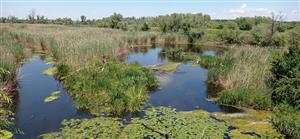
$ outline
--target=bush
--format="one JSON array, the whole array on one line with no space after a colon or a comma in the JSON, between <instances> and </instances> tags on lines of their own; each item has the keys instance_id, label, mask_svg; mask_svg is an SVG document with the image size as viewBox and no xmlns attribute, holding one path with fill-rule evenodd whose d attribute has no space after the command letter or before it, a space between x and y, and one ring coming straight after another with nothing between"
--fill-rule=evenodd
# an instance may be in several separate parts
<instances>
[{"instance_id":1,"label":"bush","mask_svg":"<svg viewBox=\"0 0 300 139\"><path fill-rule=\"evenodd\" d=\"M238 33L239 35L238 30L224 29L223 29L220 35L221 39L227 43L228 43L232 44L237 42L238 35Z\"/></svg>"},{"instance_id":2,"label":"bush","mask_svg":"<svg viewBox=\"0 0 300 139\"><path fill-rule=\"evenodd\" d=\"M254 25L254 19L253 19L249 17L240 17L242 18L237 18L236 21L238 25L240 30L251 30L253 25Z\"/></svg>"},{"instance_id":3,"label":"bush","mask_svg":"<svg viewBox=\"0 0 300 139\"><path fill-rule=\"evenodd\" d=\"M299 44L300 46L300 27L299 26L294 28L288 33L289 43L289 44L298 46Z\"/></svg>"},{"instance_id":4,"label":"bush","mask_svg":"<svg viewBox=\"0 0 300 139\"><path fill-rule=\"evenodd\" d=\"M283 103L287 103L295 107L300 107L300 54L300 48L297 46L293 46L289 47L288 52L284 53L282 56L278 56L272 63L272 67L271 69L273 76L273 88L272 99L275 104Z\"/></svg>"},{"instance_id":5,"label":"bush","mask_svg":"<svg viewBox=\"0 0 300 139\"><path fill-rule=\"evenodd\" d=\"M276 33L272 40L272 44L275 46L277 46L284 47L286 44L286 38L283 34L277 33Z\"/></svg>"},{"instance_id":6,"label":"bush","mask_svg":"<svg viewBox=\"0 0 300 139\"><path fill-rule=\"evenodd\" d=\"M267 45L266 42L267 42L266 38L267 40L267 35L269 35L269 29L268 31L269 26L268 28L269 25L265 24L260 24L256 26L251 30L251 37L252 35L250 43L253 45L258 45L263 46Z\"/></svg>"}]
</instances>

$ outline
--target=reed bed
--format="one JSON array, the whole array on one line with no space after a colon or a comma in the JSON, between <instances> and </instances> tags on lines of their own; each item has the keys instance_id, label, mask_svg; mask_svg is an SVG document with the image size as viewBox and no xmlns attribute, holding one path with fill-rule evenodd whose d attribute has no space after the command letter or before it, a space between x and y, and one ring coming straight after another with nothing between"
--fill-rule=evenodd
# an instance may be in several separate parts
<instances>
[{"instance_id":1,"label":"reed bed","mask_svg":"<svg viewBox=\"0 0 300 139\"><path fill-rule=\"evenodd\" d=\"M104 57L121 57L128 52L127 48L132 47L136 45L149 45L155 42L163 42L164 40L169 41L170 37L174 41L182 42L185 38L185 36L178 35L174 34L163 34L155 32L135 32L125 31L113 29L89 27L75 27L56 25L42 25L20 24L2 24L3 28L5 28L14 34L15 37L19 42L24 43L28 46L38 51L42 50L52 54L56 61L66 64L73 68L85 67L98 61Z\"/></svg>"},{"instance_id":2,"label":"reed bed","mask_svg":"<svg viewBox=\"0 0 300 139\"><path fill-rule=\"evenodd\" d=\"M255 108L263 109L267 109L271 107L271 91L268 87L268 80L271 76L270 70L271 66L271 62L270 61L272 58L271 50L269 48L253 47L244 47L232 48L221 56L219 58L214 64L215 66L209 70L209 80L216 84L221 85L224 90L220 94L220 102L227 104L245 106L249 106Z\"/></svg>"}]
</instances>

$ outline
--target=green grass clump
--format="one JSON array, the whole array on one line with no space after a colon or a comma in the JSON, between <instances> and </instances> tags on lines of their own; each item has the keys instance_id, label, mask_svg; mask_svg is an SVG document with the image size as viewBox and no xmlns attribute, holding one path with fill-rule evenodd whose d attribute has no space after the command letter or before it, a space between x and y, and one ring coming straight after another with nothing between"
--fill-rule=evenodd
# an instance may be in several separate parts
<instances>
[{"instance_id":1,"label":"green grass clump","mask_svg":"<svg viewBox=\"0 0 300 139\"><path fill-rule=\"evenodd\" d=\"M201 55L199 59L199 61L200 65L206 67L206 68L211 67L213 67L215 64L217 60L217 58L218 57L214 56Z\"/></svg>"},{"instance_id":2,"label":"green grass clump","mask_svg":"<svg viewBox=\"0 0 300 139\"><path fill-rule=\"evenodd\" d=\"M220 94L220 103L227 104L236 105L250 107L261 109L269 109L271 106L271 91L268 86L267 82L271 75L270 71L271 63L270 65L271 54L271 50L267 48L249 47L235 47L228 50L215 61L212 65L216 65L209 69L209 81L216 84L221 85L224 90Z\"/></svg>"},{"instance_id":3,"label":"green grass clump","mask_svg":"<svg viewBox=\"0 0 300 139\"><path fill-rule=\"evenodd\" d=\"M273 123L279 131L286 135L289 138L295 139L299 139L300 137L300 111L295 109L287 104L280 104L274 108L275 115L273 117L272 121Z\"/></svg>"},{"instance_id":4,"label":"green grass clump","mask_svg":"<svg viewBox=\"0 0 300 139\"><path fill-rule=\"evenodd\" d=\"M80 108L84 108L90 110L92 114L98 115L102 112L106 112L115 115L120 115L126 112L135 112L139 111L141 106L146 102L148 96L147 91L156 87L157 83L156 79L152 73L147 69L136 64L128 64L109 62L104 65L97 65L81 70L76 74L72 76L67 76L63 81L66 88L68 89L76 104Z\"/></svg>"}]
</instances>

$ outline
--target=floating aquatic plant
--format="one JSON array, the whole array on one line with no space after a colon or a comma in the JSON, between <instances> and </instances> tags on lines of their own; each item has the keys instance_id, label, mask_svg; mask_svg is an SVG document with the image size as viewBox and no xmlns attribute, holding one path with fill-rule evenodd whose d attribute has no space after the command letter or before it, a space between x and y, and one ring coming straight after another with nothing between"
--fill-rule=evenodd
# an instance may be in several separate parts
<instances>
[{"instance_id":1,"label":"floating aquatic plant","mask_svg":"<svg viewBox=\"0 0 300 139\"><path fill-rule=\"evenodd\" d=\"M58 95L62 92L58 91L55 91L51 93L51 95L44 99L44 102L47 103L51 102L59 98L60 96Z\"/></svg>"},{"instance_id":2,"label":"floating aquatic plant","mask_svg":"<svg viewBox=\"0 0 300 139\"><path fill-rule=\"evenodd\" d=\"M50 76L55 74L57 72L57 68L55 67L51 67L47 69L42 72L43 74L48 75Z\"/></svg>"}]
</instances>

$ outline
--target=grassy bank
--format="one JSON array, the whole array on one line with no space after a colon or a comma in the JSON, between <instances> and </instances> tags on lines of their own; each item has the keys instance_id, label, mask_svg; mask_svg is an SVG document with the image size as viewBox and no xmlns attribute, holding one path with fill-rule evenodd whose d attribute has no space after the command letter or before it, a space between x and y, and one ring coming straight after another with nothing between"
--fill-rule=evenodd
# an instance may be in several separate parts
<instances>
[{"instance_id":1,"label":"grassy bank","mask_svg":"<svg viewBox=\"0 0 300 139\"><path fill-rule=\"evenodd\" d=\"M16 42L13 37L7 30L1 28L0 33L0 53L1 51L0 60L0 136L6 137L8 138L12 137L12 133L10 131L14 130L13 126L13 122L8 119L8 117L13 115L13 111L16 102L13 100L17 97L16 84L16 71L18 67L22 60L26 57L28 53L26 52L27 50L21 45L17 43Z\"/></svg>"},{"instance_id":2,"label":"grassy bank","mask_svg":"<svg viewBox=\"0 0 300 139\"><path fill-rule=\"evenodd\" d=\"M221 86L224 90L220 94L220 102L226 104L244 106L262 109L269 109L271 106L271 91L268 87L267 83L270 76L270 69L271 65L270 61L272 57L271 55L271 51L269 48L247 47L234 47L230 49L216 60L215 61L212 67L209 71L209 81Z\"/></svg>"}]
</instances>

